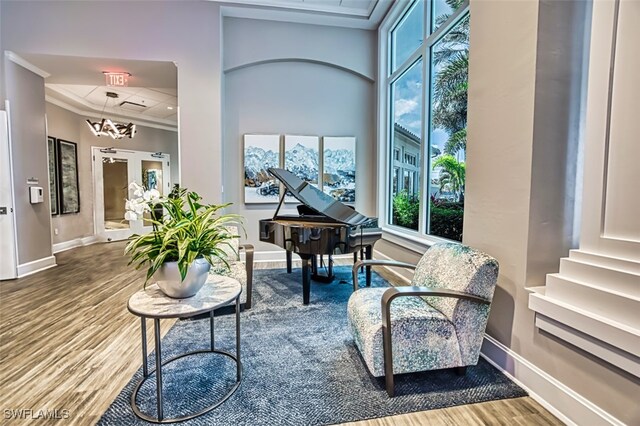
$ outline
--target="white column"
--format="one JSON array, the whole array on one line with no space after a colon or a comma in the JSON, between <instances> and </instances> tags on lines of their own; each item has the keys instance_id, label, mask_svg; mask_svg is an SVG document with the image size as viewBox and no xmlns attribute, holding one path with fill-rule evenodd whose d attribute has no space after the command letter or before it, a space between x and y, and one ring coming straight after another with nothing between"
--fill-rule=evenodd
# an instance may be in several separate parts
<instances>
[{"instance_id":1,"label":"white column","mask_svg":"<svg viewBox=\"0 0 640 426\"><path fill-rule=\"evenodd\" d=\"M579 249L570 251L569 257L561 259L559 274L548 274L545 287L534 288L529 300L529 307L536 312L536 326L565 340L635 375L640 377L640 262L640 106L640 82L637 78L637 71L640 67L640 48L637 42L640 38L640 3L623 0L612 2L593 2L593 8L585 137L584 179L581 211L582 219Z\"/></svg>"}]
</instances>

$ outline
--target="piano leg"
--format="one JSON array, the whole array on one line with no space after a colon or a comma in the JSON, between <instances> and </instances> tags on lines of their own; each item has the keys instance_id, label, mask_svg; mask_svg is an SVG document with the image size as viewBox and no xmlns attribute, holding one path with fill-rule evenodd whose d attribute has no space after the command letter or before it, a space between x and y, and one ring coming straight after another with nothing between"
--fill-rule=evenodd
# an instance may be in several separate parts
<instances>
[{"instance_id":1,"label":"piano leg","mask_svg":"<svg viewBox=\"0 0 640 426\"><path fill-rule=\"evenodd\" d=\"M366 286L370 288L371 282L371 266L366 266ZM365 255L367 260L371 260L372 258L373 247L372 245L368 245L365 249Z\"/></svg>"},{"instance_id":2,"label":"piano leg","mask_svg":"<svg viewBox=\"0 0 640 426\"><path fill-rule=\"evenodd\" d=\"M310 298L311 266L311 256L300 256L302 260L302 274L303 296L303 304L308 306ZM316 256L312 255L314 258Z\"/></svg>"},{"instance_id":3,"label":"piano leg","mask_svg":"<svg viewBox=\"0 0 640 426\"><path fill-rule=\"evenodd\" d=\"M286 263L287 273L291 273L292 271L292 252L288 250L286 252Z\"/></svg>"}]
</instances>

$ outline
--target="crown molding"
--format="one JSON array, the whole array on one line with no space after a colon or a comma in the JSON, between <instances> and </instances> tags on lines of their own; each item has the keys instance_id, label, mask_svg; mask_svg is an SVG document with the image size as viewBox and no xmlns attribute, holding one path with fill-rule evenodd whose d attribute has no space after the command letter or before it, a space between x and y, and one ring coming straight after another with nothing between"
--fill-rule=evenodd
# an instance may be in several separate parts
<instances>
[{"instance_id":1,"label":"crown molding","mask_svg":"<svg viewBox=\"0 0 640 426\"><path fill-rule=\"evenodd\" d=\"M11 61L29 70L45 79L52 75L50 74L31 63L15 53L11 51L5 51L5 57Z\"/></svg>"}]
</instances>

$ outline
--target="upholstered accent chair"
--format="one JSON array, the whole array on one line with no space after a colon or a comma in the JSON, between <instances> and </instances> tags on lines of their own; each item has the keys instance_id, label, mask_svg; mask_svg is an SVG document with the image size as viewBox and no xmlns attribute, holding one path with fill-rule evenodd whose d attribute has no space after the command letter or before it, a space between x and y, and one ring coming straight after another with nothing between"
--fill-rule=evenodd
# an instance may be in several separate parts
<instances>
[{"instance_id":1,"label":"upholstered accent chair","mask_svg":"<svg viewBox=\"0 0 640 426\"><path fill-rule=\"evenodd\" d=\"M390 261L372 260L358 261L353 267L354 291L348 302L348 324L356 345L371 374L376 377L385 376L387 394L394 396L394 374L440 369L455 368L459 374L464 374L467 366L477 364L498 274L498 262L488 255L465 245L454 243L437 243L427 250L417 265ZM409 286L358 289L357 270L364 265L381 265L416 269Z\"/></svg>"},{"instance_id":2,"label":"upholstered accent chair","mask_svg":"<svg viewBox=\"0 0 640 426\"><path fill-rule=\"evenodd\" d=\"M252 305L253 266L254 248L253 244L240 244L238 237L228 241L229 245L222 246L227 256L225 260L228 262L229 268L221 260L211 267L209 274L228 276L237 280L242 284L242 292L240 298L241 306L245 309L250 309ZM238 235L238 227L229 226L227 229L232 235ZM241 251L245 251L245 261L241 260L240 255Z\"/></svg>"}]
</instances>

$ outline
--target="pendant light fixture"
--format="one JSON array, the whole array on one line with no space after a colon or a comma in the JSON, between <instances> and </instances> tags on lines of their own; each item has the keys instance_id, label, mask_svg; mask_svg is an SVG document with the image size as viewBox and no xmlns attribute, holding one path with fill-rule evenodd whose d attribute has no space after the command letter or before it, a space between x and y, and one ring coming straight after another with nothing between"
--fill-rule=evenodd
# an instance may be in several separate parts
<instances>
[{"instance_id":1,"label":"pendant light fixture","mask_svg":"<svg viewBox=\"0 0 640 426\"><path fill-rule=\"evenodd\" d=\"M86 121L93 134L98 137L103 136L109 136L114 139L121 139L125 137L134 138L136 131L136 125L132 123L124 124L114 122L110 119L104 117L104 112L109 99L118 99L118 94L114 92L106 92L106 98L101 115L102 119L99 121L93 122L87 119Z\"/></svg>"}]
</instances>

